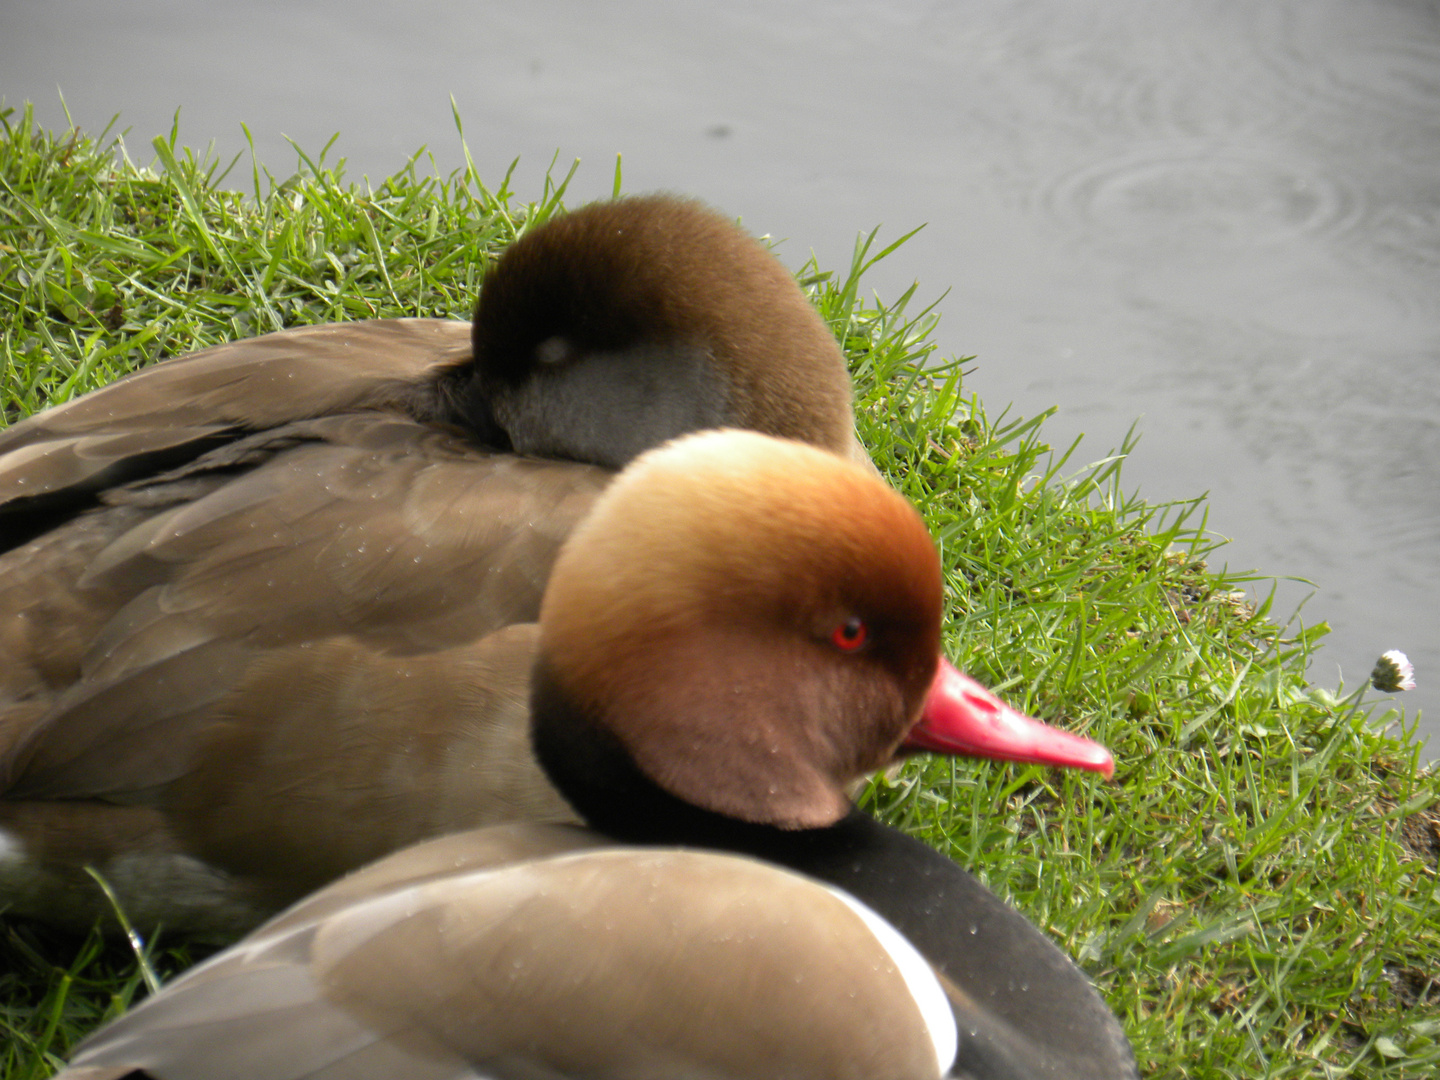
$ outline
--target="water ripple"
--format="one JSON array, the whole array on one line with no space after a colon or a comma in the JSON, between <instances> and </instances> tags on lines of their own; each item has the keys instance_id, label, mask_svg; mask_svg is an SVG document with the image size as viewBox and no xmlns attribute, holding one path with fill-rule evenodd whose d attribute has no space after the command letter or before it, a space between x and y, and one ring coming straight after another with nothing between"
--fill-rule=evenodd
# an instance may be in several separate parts
<instances>
[{"instance_id":1,"label":"water ripple","mask_svg":"<svg viewBox=\"0 0 1440 1080\"><path fill-rule=\"evenodd\" d=\"M1056 179L1040 192L1047 213L1082 230L1103 244L1147 248L1161 242L1208 250L1285 243L1299 237L1333 235L1352 227L1366 209L1364 193L1339 178L1281 158L1272 149L1261 152L1213 142L1169 143L1140 147L1088 165Z\"/></svg>"},{"instance_id":2,"label":"water ripple","mask_svg":"<svg viewBox=\"0 0 1440 1080\"><path fill-rule=\"evenodd\" d=\"M1360 110L1382 121L1400 121L1440 130L1440 20L1417 18L1411 13L1375 9L1335 14L1313 23L1283 6L1268 9L1268 21L1279 20L1282 25L1258 28L1265 62L1278 81L1279 89L1296 105L1308 111L1316 107L1345 112ZM1353 25L1345 22L1344 14L1354 19Z\"/></svg>"}]
</instances>

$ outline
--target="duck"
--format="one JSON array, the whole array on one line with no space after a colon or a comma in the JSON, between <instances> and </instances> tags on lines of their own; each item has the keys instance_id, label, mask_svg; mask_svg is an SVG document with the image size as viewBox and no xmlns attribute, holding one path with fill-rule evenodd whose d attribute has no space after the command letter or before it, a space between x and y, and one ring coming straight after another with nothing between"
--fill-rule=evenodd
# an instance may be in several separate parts
<instances>
[{"instance_id":1,"label":"duck","mask_svg":"<svg viewBox=\"0 0 1440 1080\"><path fill-rule=\"evenodd\" d=\"M616 473L639 452L685 432L728 425L801 440L872 468L855 435L848 372L833 335L779 260L735 223L695 200L660 193L594 203L528 228L486 271L472 322L413 318L299 327L202 350L145 369L0 431L0 909L81 929L109 908L82 868L99 868L138 923L224 941L341 873L440 830L514 820L569 820L573 814L532 761L525 729L528 637L557 548Z\"/></svg>"},{"instance_id":2,"label":"duck","mask_svg":"<svg viewBox=\"0 0 1440 1080\"><path fill-rule=\"evenodd\" d=\"M560 552L542 602L530 688L532 737L542 767L587 825L519 823L455 832L396 852L319 890L85 1040L61 1080L201 1080L223 1076L398 1078L920 1078L1130 1080L1139 1074L1119 1021L1086 977L1046 935L947 857L857 809L844 793L855 779L920 749L957 753L1013 732L1013 750L1109 774L1114 763L1100 746L1011 711L939 659L942 582L933 543L914 509L878 479L816 447L746 431L713 431L685 436L639 457L603 494ZM654 557L637 564L637 542Z\"/></svg>"}]
</instances>

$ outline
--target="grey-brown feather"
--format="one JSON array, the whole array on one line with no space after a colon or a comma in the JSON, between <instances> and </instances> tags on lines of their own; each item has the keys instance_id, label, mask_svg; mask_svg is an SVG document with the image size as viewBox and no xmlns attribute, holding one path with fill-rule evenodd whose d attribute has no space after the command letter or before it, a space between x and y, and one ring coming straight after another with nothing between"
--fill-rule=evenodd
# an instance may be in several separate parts
<instances>
[{"instance_id":1,"label":"grey-brown feather","mask_svg":"<svg viewBox=\"0 0 1440 1080\"><path fill-rule=\"evenodd\" d=\"M535 619L549 567L561 542L610 478L606 471L574 464L478 455L447 437L392 418L346 417L317 423L333 430L333 441L301 443L206 496L140 519L128 505L100 511L130 526L118 535L86 518L44 540L66 551L56 577L85 562L81 591L39 587L33 568L47 565L29 549L0 559L1 601L9 621L47 629L78 611L82 631L62 637L36 632L4 635L6 680L23 684L10 701L35 708L51 672L81 677L61 682L44 716L4 757L15 797L87 797L153 787L174 778L158 760L149 772L131 776L106 738L135 740L137 724L158 726L217 701L263 653L346 637L382 655L413 656L475 642L498 628ZM200 678L187 661L200 658L209 675ZM376 449L376 432L394 442L388 451ZM46 612L46 604L64 604L66 612ZM177 733L156 731L169 744Z\"/></svg>"},{"instance_id":2,"label":"grey-brown feather","mask_svg":"<svg viewBox=\"0 0 1440 1080\"><path fill-rule=\"evenodd\" d=\"M232 432L260 431L301 419L356 410L391 410L428 421L442 409L433 389L440 373L470 360L470 323L431 319L401 319L306 327L230 343L184 356L132 375L100 392L59 405L0 432L0 510L15 508L11 504L66 491L87 492L131 478L126 462L144 462L184 446Z\"/></svg>"},{"instance_id":3,"label":"grey-brown feather","mask_svg":"<svg viewBox=\"0 0 1440 1080\"><path fill-rule=\"evenodd\" d=\"M525 701L533 643L491 634L534 620L556 550L611 477L603 468L480 452L461 438L394 415L371 413L322 418L251 436L153 480L107 494L106 504L0 559L0 775L8 799L94 799L159 806L188 817L181 832L188 849L236 872L260 870L272 904L288 901L343 871L438 830L512 819L570 817L528 754ZM299 795L333 828L326 847L297 868L298 854L315 847L300 836L292 858L263 856L286 801ZM289 789L227 786L240 752ZM438 766L435 775L398 778L394 761ZM424 744L425 752L409 759L394 752ZM235 800L257 809L241 816Z\"/></svg>"}]
</instances>

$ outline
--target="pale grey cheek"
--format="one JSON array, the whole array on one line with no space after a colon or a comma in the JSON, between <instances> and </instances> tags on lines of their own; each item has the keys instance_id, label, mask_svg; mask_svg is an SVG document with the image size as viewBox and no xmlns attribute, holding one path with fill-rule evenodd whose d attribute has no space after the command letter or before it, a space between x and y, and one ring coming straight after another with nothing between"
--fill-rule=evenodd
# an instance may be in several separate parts
<instances>
[{"instance_id":1,"label":"pale grey cheek","mask_svg":"<svg viewBox=\"0 0 1440 1080\"><path fill-rule=\"evenodd\" d=\"M729 389L704 348L667 346L588 354L576 360L543 369L517 391L497 395L493 403L494 413L518 453L584 461L619 468L641 452L678 435L723 425L729 413ZM552 352L566 348L554 339L543 344Z\"/></svg>"}]
</instances>

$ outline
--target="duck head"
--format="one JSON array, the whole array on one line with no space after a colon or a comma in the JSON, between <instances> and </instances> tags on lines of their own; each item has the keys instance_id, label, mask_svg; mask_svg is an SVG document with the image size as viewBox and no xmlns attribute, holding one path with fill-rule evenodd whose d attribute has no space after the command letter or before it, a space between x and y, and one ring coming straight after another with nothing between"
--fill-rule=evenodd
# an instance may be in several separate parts
<instances>
[{"instance_id":1,"label":"duck head","mask_svg":"<svg viewBox=\"0 0 1440 1080\"><path fill-rule=\"evenodd\" d=\"M606 492L560 554L543 603L532 709L541 761L552 774L568 772L570 752L546 754L546 740L574 730L614 743L654 784L683 802L731 818L799 830L833 825L850 811L846 787L904 754L927 748L1110 771L1112 759L1102 747L1019 714L938 659L943 590L939 562L922 519L902 497L863 471L806 445L735 430L690 435L637 460Z\"/></svg>"},{"instance_id":2,"label":"duck head","mask_svg":"<svg viewBox=\"0 0 1440 1080\"><path fill-rule=\"evenodd\" d=\"M862 456L854 437L848 372L837 342L782 263L736 224L697 202L669 195L648 195L595 203L549 220L522 235L486 273L473 323L474 372L459 405L475 428L500 427L516 452L621 467L641 451L688 431L731 426L797 439L847 455Z\"/></svg>"}]
</instances>

